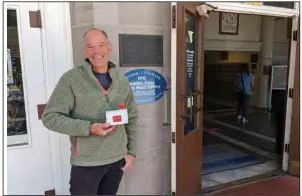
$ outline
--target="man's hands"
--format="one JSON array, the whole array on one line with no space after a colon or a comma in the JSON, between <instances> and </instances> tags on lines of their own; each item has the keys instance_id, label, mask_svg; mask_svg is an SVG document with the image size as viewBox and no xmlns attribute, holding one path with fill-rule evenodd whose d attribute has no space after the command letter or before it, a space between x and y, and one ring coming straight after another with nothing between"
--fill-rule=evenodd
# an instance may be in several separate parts
<instances>
[{"instance_id":1,"label":"man's hands","mask_svg":"<svg viewBox=\"0 0 302 196\"><path fill-rule=\"evenodd\" d=\"M124 166L121 168L124 172L129 168L131 168L134 164L135 157L132 155L129 154L125 156L125 162L126 162Z\"/></svg>"},{"instance_id":2,"label":"man's hands","mask_svg":"<svg viewBox=\"0 0 302 196\"><path fill-rule=\"evenodd\" d=\"M116 126L111 126L110 124L106 123L95 123L91 125L90 126L90 130L89 130L91 135L104 137L105 136L109 133L114 130ZM135 156L129 154L125 156L125 165L121 168L124 172L125 171L129 168L133 167L135 158Z\"/></svg>"},{"instance_id":3,"label":"man's hands","mask_svg":"<svg viewBox=\"0 0 302 196\"><path fill-rule=\"evenodd\" d=\"M113 131L116 126L111 126L110 124L106 123L102 124L104 123L95 123L91 125L90 126L90 130L89 130L91 135L104 137L106 135L112 131Z\"/></svg>"}]
</instances>

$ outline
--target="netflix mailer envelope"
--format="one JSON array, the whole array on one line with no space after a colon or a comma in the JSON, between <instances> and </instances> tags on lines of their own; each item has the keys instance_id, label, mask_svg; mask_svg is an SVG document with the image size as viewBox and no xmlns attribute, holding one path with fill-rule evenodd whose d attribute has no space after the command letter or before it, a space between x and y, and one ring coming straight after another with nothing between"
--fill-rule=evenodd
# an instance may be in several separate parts
<instances>
[{"instance_id":1,"label":"netflix mailer envelope","mask_svg":"<svg viewBox=\"0 0 302 196\"><path fill-rule=\"evenodd\" d=\"M127 109L120 109L118 110L107 111L106 114L106 122L110 124L111 125L116 125L127 124L128 122L128 113Z\"/></svg>"}]
</instances>

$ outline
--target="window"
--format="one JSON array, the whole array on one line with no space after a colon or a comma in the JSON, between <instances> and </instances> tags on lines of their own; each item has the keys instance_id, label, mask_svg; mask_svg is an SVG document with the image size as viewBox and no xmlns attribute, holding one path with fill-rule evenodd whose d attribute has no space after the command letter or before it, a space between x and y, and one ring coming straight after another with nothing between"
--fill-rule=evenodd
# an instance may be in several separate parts
<instances>
[{"instance_id":1,"label":"window","mask_svg":"<svg viewBox=\"0 0 302 196\"><path fill-rule=\"evenodd\" d=\"M7 10L7 137L7 145L12 146L28 144L28 140L26 118L24 95L23 85L22 70L20 58L19 42L18 35L17 15L16 10Z\"/></svg>"}]
</instances>

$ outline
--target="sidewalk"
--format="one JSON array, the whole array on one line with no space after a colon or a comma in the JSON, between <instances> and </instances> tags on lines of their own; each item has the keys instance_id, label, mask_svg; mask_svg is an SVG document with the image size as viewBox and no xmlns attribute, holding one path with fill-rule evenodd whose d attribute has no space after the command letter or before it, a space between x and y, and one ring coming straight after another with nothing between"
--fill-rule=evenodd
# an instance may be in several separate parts
<instances>
[{"instance_id":1,"label":"sidewalk","mask_svg":"<svg viewBox=\"0 0 302 196\"><path fill-rule=\"evenodd\" d=\"M300 195L300 181L299 177L287 176L279 176L275 177L243 185L221 191L217 191L207 195L215 196L248 195L284 195L288 196L293 195Z\"/></svg>"}]
</instances>

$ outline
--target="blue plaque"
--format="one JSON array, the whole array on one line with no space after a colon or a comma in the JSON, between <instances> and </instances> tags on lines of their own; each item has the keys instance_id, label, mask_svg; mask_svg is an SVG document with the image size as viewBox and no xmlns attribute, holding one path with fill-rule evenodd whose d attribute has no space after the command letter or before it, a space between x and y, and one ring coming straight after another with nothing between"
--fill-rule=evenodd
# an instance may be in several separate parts
<instances>
[{"instance_id":1,"label":"blue plaque","mask_svg":"<svg viewBox=\"0 0 302 196\"><path fill-rule=\"evenodd\" d=\"M155 71L147 69L135 69L125 73L125 75L128 79L130 83L132 91L135 97L135 100L137 104L148 104L153 103L160 99L163 95L165 90L166 90L167 84L165 78L159 73Z\"/></svg>"}]
</instances>

